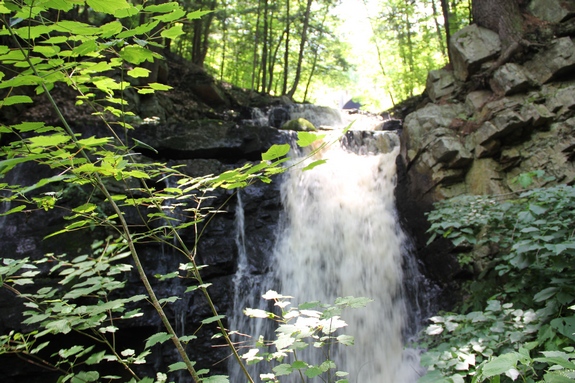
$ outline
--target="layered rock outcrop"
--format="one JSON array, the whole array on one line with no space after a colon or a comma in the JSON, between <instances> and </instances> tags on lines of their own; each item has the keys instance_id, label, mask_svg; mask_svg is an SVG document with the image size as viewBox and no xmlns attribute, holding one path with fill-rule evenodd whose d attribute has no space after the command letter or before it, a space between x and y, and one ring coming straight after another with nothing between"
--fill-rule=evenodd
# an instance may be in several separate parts
<instances>
[{"instance_id":1,"label":"layered rock outcrop","mask_svg":"<svg viewBox=\"0 0 575 383\"><path fill-rule=\"evenodd\" d=\"M516 180L520 174L543 169L546 178L540 185L557 182L572 183L575 177L575 36L561 36L555 38L522 61L509 62L492 71L488 70L500 52L499 37L491 31L472 25L456 33L451 43L453 58L453 68L429 72L426 93L429 99L426 104L406 117L403 125L402 150L399 165L403 172L398 195L399 204L408 226L414 232L423 259L435 277L449 284L458 276L459 268L448 254L449 245L441 242L425 247L427 223L423 213L430 210L433 202L463 194L512 196L523 187ZM470 92L465 91L469 84L468 80L481 78L484 85ZM560 8L569 14L569 9Z\"/></svg>"}]
</instances>

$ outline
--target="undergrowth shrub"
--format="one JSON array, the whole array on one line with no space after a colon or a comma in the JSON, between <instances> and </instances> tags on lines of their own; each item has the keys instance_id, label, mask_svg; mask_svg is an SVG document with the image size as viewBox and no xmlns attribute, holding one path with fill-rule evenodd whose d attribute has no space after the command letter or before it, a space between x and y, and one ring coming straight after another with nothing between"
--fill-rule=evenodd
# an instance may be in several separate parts
<instances>
[{"instance_id":1,"label":"undergrowth shrub","mask_svg":"<svg viewBox=\"0 0 575 383\"><path fill-rule=\"evenodd\" d=\"M184 294L199 290L211 310L201 324L216 324L233 357L243 369L247 381L254 382L235 346L209 293L210 284L203 281L200 265L196 264L196 244L202 238L198 225L206 220L216 208L209 207L209 193L217 188L232 189L244 187L258 181L269 183L274 175L284 172L290 145L273 145L260 160L220 174L194 178L165 164L142 158L139 149L154 151L147 143L127 138L133 127L129 121L137 121L125 97L127 89L142 95L169 90L169 86L147 80L152 74L147 65L163 59L159 53L166 39L173 39L183 33L183 25L205 14L201 11L188 12L176 1L132 3L126 0L1 0L0 5L0 81L0 112L15 115L43 96L47 100L59 121L53 126L41 121L0 122L1 145L0 162L0 217L18 214L32 216L39 211L62 210L65 223L48 237L64 236L81 231L90 239L95 232L104 233L83 254L47 254L39 259L2 253L0 267L0 285L2 292L19 296L25 307L23 329L0 335L0 354L14 354L59 374L59 382L166 382L171 373L184 370L194 382L216 383L228 381L228 377L212 374L207 370L197 370L186 349L196 338L195 332L179 336L164 309L183 297L157 297L148 272L140 257L139 244L154 243L169 247L182 258L171 273L155 276L160 280L184 278L187 288ZM121 347L115 342L124 322L141 316L143 304L152 305L164 329L148 337L141 351ZM57 84L75 92L77 106L88 106L108 131L103 136L86 136L82 124L75 129L52 93ZM140 376L134 366L144 363L157 344L171 344L181 360L150 376ZM122 295L131 269L136 272L146 293L133 296ZM62 347L52 340L54 335L65 337L73 333L82 335L89 343ZM12 176L25 165L38 170L31 173L32 185L19 185ZM323 137L310 132L298 132L298 145L305 148ZM100 373L103 363L118 363L128 376ZM71 12L89 14L93 23L66 19L65 15ZM192 229L196 234L195 243L189 244L179 235L183 229ZM306 365L304 369L308 375L319 368L322 374L333 369L331 364L327 367ZM50 347L57 351L47 356L42 353ZM321 160L306 166L310 168L320 164ZM350 342L349 338L335 339L341 342ZM311 155L328 143L322 143Z\"/></svg>"},{"instance_id":2,"label":"undergrowth shrub","mask_svg":"<svg viewBox=\"0 0 575 383\"><path fill-rule=\"evenodd\" d=\"M466 298L456 313L444 313L430 319L433 323L426 329L423 346L428 348L421 361L431 370L420 382L500 382L520 380L527 382L571 382L575 380L574 347L575 343L575 261L575 188L567 184L524 191L514 199L504 200L495 196L464 196L437 203L434 210L429 214L431 241L440 236L452 241L460 263L475 273L475 278L464 286Z\"/></svg>"}]
</instances>

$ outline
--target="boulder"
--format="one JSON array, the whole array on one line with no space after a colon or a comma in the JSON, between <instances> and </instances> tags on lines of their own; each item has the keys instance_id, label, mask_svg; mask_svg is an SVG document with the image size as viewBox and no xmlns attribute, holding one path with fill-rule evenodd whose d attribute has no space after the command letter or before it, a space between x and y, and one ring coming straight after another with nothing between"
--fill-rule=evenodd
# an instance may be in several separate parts
<instances>
[{"instance_id":1,"label":"boulder","mask_svg":"<svg viewBox=\"0 0 575 383\"><path fill-rule=\"evenodd\" d=\"M431 100L435 102L441 98L447 96L451 95L455 92L457 88L455 78L452 71L449 71L445 69L441 69L437 70L429 71L426 83L426 91Z\"/></svg>"},{"instance_id":2,"label":"boulder","mask_svg":"<svg viewBox=\"0 0 575 383\"><path fill-rule=\"evenodd\" d=\"M375 127L374 130L381 131L396 131L402 129L403 125L403 121L399 119L388 119L386 120L385 120L380 124Z\"/></svg>"},{"instance_id":3,"label":"boulder","mask_svg":"<svg viewBox=\"0 0 575 383\"><path fill-rule=\"evenodd\" d=\"M280 106L276 107L272 107L268 113L268 117L269 125L278 128L282 127L286 122L290 120L290 115L289 108L285 106Z\"/></svg>"},{"instance_id":4,"label":"boulder","mask_svg":"<svg viewBox=\"0 0 575 383\"><path fill-rule=\"evenodd\" d=\"M550 112L560 115L564 115L575 110L575 85L567 85L567 86L559 88L553 96L549 98L546 105Z\"/></svg>"},{"instance_id":5,"label":"boulder","mask_svg":"<svg viewBox=\"0 0 575 383\"><path fill-rule=\"evenodd\" d=\"M486 90L477 90L479 91L474 91L467 94L466 99L466 105L473 110L480 110L493 96L493 92Z\"/></svg>"},{"instance_id":6,"label":"boulder","mask_svg":"<svg viewBox=\"0 0 575 383\"><path fill-rule=\"evenodd\" d=\"M472 161L473 156L464 146L458 138L454 136L444 136L436 139L430 146L429 150L436 163L441 163L445 164L447 168L457 167L456 168L464 167Z\"/></svg>"},{"instance_id":7,"label":"boulder","mask_svg":"<svg viewBox=\"0 0 575 383\"><path fill-rule=\"evenodd\" d=\"M532 80L528 76L524 68L517 64L513 63L507 63L496 70L490 82L491 89L497 94L501 94L506 96L517 93L525 92L534 85Z\"/></svg>"},{"instance_id":8,"label":"boulder","mask_svg":"<svg viewBox=\"0 0 575 383\"><path fill-rule=\"evenodd\" d=\"M482 195L503 194L509 191L502 181L504 178L502 174L498 170L498 164L494 159L488 158L476 159L466 175L466 180L467 190L469 194Z\"/></svg>"},{"instance_id":9,"label":"boulder","mask_svg":"<svg viewBox=\"0 0 575 383\"><path fill-rule=\"evenodd\" d=\"M458 117L466 114L465 106L462 104L449 104L443 105L429 104L424 107L409 115L404 122L404 128L402 134L402 142L404 149L403 154L408 163L415 159L426 147L438 137L455 135L455 132L450 127L453 121Z\"/></svg>"},{"instance_id":10,"label":"boulder","mask_svg":"<svg viewBox=\"0 0 575 383\"><path fill-rule=\"evenodd\" d=\"M549 49L544 50L535 55L531 60L525 63L525 67L530 71L531 77L540 84L544 84L550 81L572 72L575 70L575 45L571 37L563 37L553 41L550 45Z\"/></svg>"},{"instance_id":11,"label":"boulder","mask_svg":"<svg viewBox=\"0 0 575 383\"><path fill-rule=\"evenodd\" d=\"M284 130L303 131L316 131L317 129L312 123L307 120L303 118L297 118L289 121L283 124L280 129Z\"/></svg>"},{"instance_id":12,"label":"boulder","mask_svg":"<svg viewBox=\"0 0 575 383\"><path fill-rule=\"evenodd\" d=\"M556 115L553 113L543 104L530 103L523 106L519 112L522 117L526 122L529 126L530 125L535 128L543 129L547 128L552 121Z\"/></svg>"},{"instance_id":13,"label":"boulder","mask_svg":"<svg viewBox=\"0 0 575 383\"><path fill-rule=\"evenodd\" d=\"M455 78L461 81L467 80L481 69L482 64L496 58L499 54L501 50L501 42L497 33L485 28L479 27L474 23L460 30L453 35L450 41L450 47L452 55L452 61Z\"/></svg>"},{"instance_id":14,"label":"boulder","mask_svg":"<svg viewBox=\"0 0 575 383\"><path fill-rule=\"evenodd\" d=\"M572 1L554 0L532 0L529 5L528 9L536 17L551 23L559 23L566 20L571 17L575 16L575 5Z\"/></svg>"},{"instance_id":15,"label":"boulder","mask_svg":"<svg viewBox=\"0 0 575 383\"><path fill-rule=\"evenodd\" d=\"M185 123L177 123L162 125L143 125L131 133L133 137L154 148L162 157L170 159L221 158L229 160L244 158L249 159L259 159L261 153L266 151L272 144L287 141L287 137L283 138L281 132L274 128L266 126L257 126L247 125L239 128L234 121L226 121L205 119L192 121Z\"/></svg>"}]
</instances>

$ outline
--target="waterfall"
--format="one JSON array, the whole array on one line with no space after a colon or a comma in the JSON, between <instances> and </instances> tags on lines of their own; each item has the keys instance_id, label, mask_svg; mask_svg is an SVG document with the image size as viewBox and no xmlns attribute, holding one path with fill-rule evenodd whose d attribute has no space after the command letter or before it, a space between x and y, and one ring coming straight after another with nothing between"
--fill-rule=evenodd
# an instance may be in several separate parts
<instances>
[{"instance_id":1,"label":"waterfall","mask_svg":"<svg viewBox=\"0 0 575 383\"><path fill-rule=\"evenodd\" d=\"M233 301L233 310L229 316L229 326L232 331L231 338L242 355L254 346L256 339L252 338L261 335L269 339L273 338L274 328L266 321L262 319L248 318L243 314L243 309L250 308L270 310L267 303L260 297L268 290L274 287L274 277L268 273L260 274L253 272L250 268L245 243L245 223L244 208L240 191L237 191L237 202L235 211L236 231L235 241L238 252L238 265L233 281L234 292ZM231 360L228 366L231 383L246 381L236 360ZM264 372L263 368L269 366L255 365L248 368L251 375L257 379L260 373Z\"/></svg>"},{"instance_id":2,"label":"waterfall","mask_svg":"<svg viewBox=\"0 0 575 383\"><path fill-rule=\"evenodd\" d=\"M375 132L349 131L341 145L334 144L309 161L315 161L319 155L328 162L304 172L293 167L282 179L281 196L285 212L270 264L274 265L274 275L252 275L246 270L247 258L242 234L237 237L240 259L235 280L235 308L230 327L255 336L265 333L268 340L273 338L273 329L265 328L261 321L240 319L242 309L248 307L269 310L261 296L268 289L273 289L285 295L293 296L292 306L313 300L332 304L337 297L353 296L369 298L373 300L366 308L344 311L342 318L348 325L343 332L355 337L355 345L338 347L331 358L335 361L339 370L349 372L349 382L362 383L414 383L422 373L417 351L405 347L405 340L416 335L421 318L429 310L421 305L422 297L413 297L418 291L418 285L406 287L406 282L420 283L425 279L420 275L407 238L399 226L394 196L396 177L395 161L399 150L399 141L395 132ZM310 347L308 355L298 354L299 359L319 365L325 359L320 350ZM239 369L231 367L230 375L232 383L246 381L238 374ZM243 232L243 211L236 210L238 233ZM252 370L253 376L258 382L260 372L271 372L272 366L263 365L261 370ZM293 380L279 379L285 383Z\"/></svg>"},{"instance_id":3,"label":"waterfall","mask_svg":"<svg viewBox=\"0 0 575 383\"><path fill-rule=\"evenodd\" d=\"M350 372L350 382L377 383L397 382L408 383L417 381L418 361L414 353L404 350L403 336L407 319L407 308L402 289L403 279L402 259L406 249L406 239L398 224L394 200L396 146L391 153L358 155L335 145L322 154L328 160L326 164L305 172L292 170L282 186L282 197L286 211L287 223L279 238L275 255L282 294L295 296L298 302L319 300L328 304L343 296L367 297L374 300L366 308L347 312L343 319L349 324L345 332L355 337L355 346L341 348L337 359L338 369Z\"/></svg>"}]
</instances>

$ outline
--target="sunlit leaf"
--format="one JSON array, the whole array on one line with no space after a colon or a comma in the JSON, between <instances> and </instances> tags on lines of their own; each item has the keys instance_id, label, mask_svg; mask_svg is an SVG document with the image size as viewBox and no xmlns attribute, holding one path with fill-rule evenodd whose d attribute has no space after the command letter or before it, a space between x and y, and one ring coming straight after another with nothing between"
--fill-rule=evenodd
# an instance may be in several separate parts
<instances>
[{"instance_id":1,"label":"sunlit leaf","mask_svg":"<svg viewBox=\"0 0 575 383\"><path fill-rule=\"evenodd\" d=\"M127 0L86 0L86 2L95 12L99 12L113 14L117 11L121 9L126 9L131 7Z\"/></svg>"},{"instance_id":2,"label":"sunlit leaf","mask_svg":"<svg viewBox=\"0 0 575 383\"><path fill-rule=\"evenodd\" d=\"M288 154L291 148L289 144L284 144L282 145L274 145L269 148L266 152L262 154L262 160L267 161L271 161L279 158L284 156Z\"/></svg>"},{"instance_id":3,"label":"sunlit leaf","mask_svg":"<svg viewBox=\"0 0 575 383\"><path fill-rule=\"evenodd\" d=\"M163 343L168 340L172 338L172 335L165 332L159 332L147 338L145 345L145 349L150 348L156 344L161 343Z\"/></svg>"}]
</instances>

